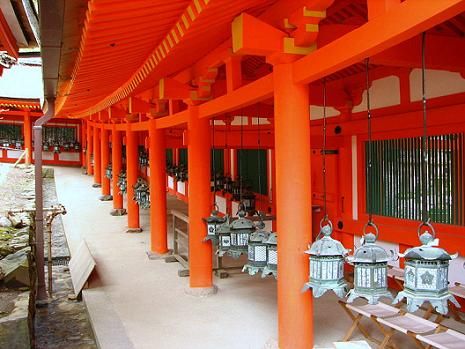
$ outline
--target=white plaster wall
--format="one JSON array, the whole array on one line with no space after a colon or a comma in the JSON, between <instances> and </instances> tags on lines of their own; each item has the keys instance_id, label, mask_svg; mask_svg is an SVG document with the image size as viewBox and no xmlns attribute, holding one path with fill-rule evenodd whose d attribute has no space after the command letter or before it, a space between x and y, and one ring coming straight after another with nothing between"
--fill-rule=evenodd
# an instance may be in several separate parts
<instances>
[{"instance_id":1,"label":"white plaster wall","mask_svg":"<svg viewBox=\"0 0 465 349\"><path fill-rule=\"evenodd\" d=\"M321 106L310 105L310 120L315 120L322 119L323 117L323 109L325 109ZM327 118L334 117L340 115L340 112L336 109L332 107L327 107L326 110L326 114Z\"/></svg>"},{"instance_id":2,"label":"white plaster wall","mask_svg":"<svg viewBox=\"0 0 465 349\"><path fill-rule=\"evenodd\" d=\"M21 150L7 150L7 157L13 159L18 159L23 151Z\"/></svg>"},{"instance_id":3,"label":"white plaster wall","mask_svg":"<svg viewBox=\"0 0 465 349\"><path fill-rule=\"evenodd\" d=\"M238 209L239 203L234 201L232 203L232 210L231 215L233 216L237 216Z\"/></svg>"},{"instance_id":4,"label":"white plaster wall","mask_svg":"<svg viewBox=\"0 0 465 349\"><path fill-rule=\"evenodd\" d=\"M465 271L464 267L465 259L464 257L458 257L450 262L449 275L449 281L451 285L452 286L453 286L455 282L465 283ZM448 252L452 253L455 251L449 251Z\"/></svg>"},{"instance_id":5,"label":"white plaster wall","mask_svg":"<svg viewBox=\"0 0 465 349\"><path fill-rule=\"evenodd\" d=\"M226 214L227 212L227 204L226 199L220 196L216 195L216 204L218 205L218 209L220 213Z\"/></svg>"},{"instance_id":6,"label":"white plaster wall","mask_svg":"<svg viewBox=\"0 0 465 349\"><path fill-rule=\"evenodd\" d=\"M42 159L45 160L54 160L54 153L52 152L47 151L49 152L47 152L43 151L42 154ZM35 158L35 154L33 151L32 156L34 158Z\"/></svg>"},{"instance_id":7,"label":"white plaster wall","mask_svg":"<svg viewBox=\"0 0 465 349\"><path fill-rule=\"evenodd\" d=\"M270 220L266 221L264 221L265 225L265 231L271 231L269 232L273 231L272 226L272 221Z\"/></svg>"},{"instance_id":8,"label":"white plaster wall","mask_svg":"<svg viewBox=\"0 0 465 349\"><path fill-rule=\"evenodd\" d=\"M168 186L169 188L174 190L174 178L170 176L168 176Z\"/></svg>"},{"instance_id":9,"label":"white plaster wall","mask_svg":"<svg viewBox=\"0 0 465 349\"><path fill-rule=\"evenodd\" d=\"M252 125L266 125L270 124L270 123L267 118L264 118L252 117Z\"/></svg>"},{"instance_id":10,"label":"white plaster wall","mask_svg":"<svg viewBox=\"0 0 465 349\"><path fill-rule=\"evenodd\" d=\"M75 152L61 152L63 153L59 153L59 160L64 161L78 161L80 160L79 153Z\"/></svg>"},{"instance_id":11,"label":"white plaster wall","mask_svg":"<svg viewBox=\"0 0 465 349\"><path fill-rule=\"evenodd\" d=\"M185 184L185 182L177 182L177 192L183 195L186 195Z\"/></svg>"},{"instance_id":12,"label":"white plaster wall","mask_svg":"<svg viewBox=\"0 0 465 349\"><path fill-rule=\"evenodd\" d=\"M465 92L465 79L461 77L460 73L438 70L432 70L426 69L425 81L426 93L427 98L432 98ZM411 101L418 101L422 99L421 74L421 69L413 69L410 75L410 95Z\"/></svg>"},{"instance_id":13,"label":"white plaster wall","mask_svg":"<svg viewBox=\"0 0 465 349\"><path fill-rule=\"evenodd\" d=\"M238 126L243 125L247 125L248 123L248 117L246 116L235 116L231 123L231 125Z\"/></svg>"},{"instance_id":14,"label":"white plaster wall","mask_svg":"<svg viewBox=\"0 0 465 349\"><path fill-rule=\"evenodd\" d=\"M384 78L373 81L370 90L370 103L371 109L381 108L400 104L400 79L396 76L389 76ZM353 107L352 112L354 113L368 110L367 109L367 94L365 89L362 95L362 102L358 105Z\"/></svg>"}]
</instances>

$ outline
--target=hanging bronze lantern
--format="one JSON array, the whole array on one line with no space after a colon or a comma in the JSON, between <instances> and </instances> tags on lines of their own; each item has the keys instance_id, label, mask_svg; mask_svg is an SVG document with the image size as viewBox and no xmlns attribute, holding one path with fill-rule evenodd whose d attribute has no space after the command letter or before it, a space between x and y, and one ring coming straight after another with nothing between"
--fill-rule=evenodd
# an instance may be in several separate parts
<instances>
[{"instance_id":1,"label":"hanging bronze lantern","mask_svg":"<svg viewBox=\"0 0 465 349\"><path fill-rule=\"evenodd\" d=\"M45 150L46 152L49 151L49 145L47 141L43 143L43 148L42 146L44 152Z\"/></svg>"},{"instance_id":2,"label":"hanging bronze lantern","mask_svg":"<svg viewBox=\"0 0 465 349\"><path fill-rule=\"evenodd\" d=\"M80 143L77 141L75 141L73 145L73 149L76 151L79 151L81 148ZM85 153L85 150L84 151Z\"/></svg>"},{"instance_id":3,"label":"hanging bronze lantern","mask_svg":"<svg viewBox=\"0 0 465 349\"><path fill-rule=\"evenodd\" d=\"M60 146L58 142L55 142L53 146L53 152L56 153L60 153Z\"/></svg>"},{"instance_id":4,"label":"hanging bronze lantern","mask_svg":"<svg viewBox=\"0 0 465 349\"><path fill-rule=\"evenodd\" d=\"M232 199L236 201L240 200L241 196L241 191L240 178L236 179L238 180L232 182L232 192L233 196Z\"/></svg>"},{"instance_id":5,"label":"hanging bronze lantern","mask_svg":"<svg viewBox=\"0 0 465 349\"><path fill-rule=\"evenodd\" d=\"M458 254L451 255L441 248L437 247L439 242L435 237L435 231L430 223L422 223L418 230L418 235L424 226L429 229L419 236L421 246L407 249L405 253L399 255L405 259L404 290L398 293L393 303L397 303L407 298L407 311L412 312L417 311L424 302L429 302L436 311L441 314L448 314L448 301L451 301L456 307L460 308L460 305L448 289L448 277L449 261L456 258Z\"/></svg>"},{"instance_id":6,"label":"hanging bronze lantern","mask_svg":"<svg viewBox=\"0 0 465 349\"><path fill-rule=\"evenodd\" d=\"M365 224L361 246L355 250L354 255L347 258L348 262L354 265L354 288L349 291L347 303L351 303L355 298L365 298L369 304L377 304L381 297L392 298L392 294L387 290L387 275L388 261L393 259L393 251L390 257L382 247L376 244L378 233L378 228L372 221ZM371 227L375 230L376 234L366 232L366 227Z\"/></svg>"},{"instance_id":7,"label":"hanging bronze lantern","mask_svg":"<svg viewBox=\"0 0 465 349\"><path fill-rule=\"evenodd\" d=\"M207 233L205 239L204 237L204 241L212 240L213 243L218 243L219 229L221 225L225 223L227 218L225 217L221 217L217 214L219 213L217 207L215 207L212 211L209 217L205 219L207 226Z\"/></svg>"},{"instance_id":8,"label":"hanging bronze lantern","mask_svg":"<svg viewBox=\"0 0 465 349\"><path fill-rule=\"evenodd\" d=\"M149 189L148 185L146 181L140 177L138 177L137 182L133 185L134 191L134 200L141 208L146 209L150 208L150 196Z\"/></svg>"},{"instance_id":9,"label":"hanging bronze lantern","mask_svg":"<svg viewBox=\"0 0 465 349\"><path fill-rule=\"evenodd\" d=\"M265 267L262 272L262 278L265 278L267 276L274 276L277 280L277 265L278 261L277 244L277 234L272 231L269 235L267 240L265 241L267 249L267 263Z\"/></svg>"},{"instance_id":10,"label":"hanging bronze lantern","mask_svg":"<svg viewBox=\"0 0 465 349\"><path fill-rule=\"evenodd\" d=\"M110 180L112 179L112 165L113 164L109 163L106 168L105 173L106 178Z\"/></svg>"},{"instance_id":11,"label":"hanging bronze lantern","mask_svg":"<svg viewBox=\"0 0 465 349\"><path fill-rule=\"evenodd\" d=\"M139 165L142 167L147 167L148 163L148 155L146 151L144 150L143 150L139 152Z\"/></svg>"},{"instance_id":12,"label":"hanging bronze lantern","mask_svg":"<svg viewBox=\"0 0 465 349\"><path fill-rule=\"evenodd\" d=\"M260 230L250 234L248 245L248 262L244 266L242 270L243 272L247 272L251 275L254 275L259 272L263 271L267 264L267 241L270 233L262 230Z\"/></svg>"},{"instance_id":13,"label":"hanging bronze lantern","mask_svg":"<svg viewBox=\"0 0 465 349\"><path fill-rule=\"evenodd\" d=\"M231 247L231 229L230 218L227 214L225 217L225 222L222 224L217 228L218 240L218 249L216 253L217 253L219 257L222 257L230 251Z\"/></svg>"},{"instance_id":14,"label":"hanging bronze lantern","mask_svg":"<svg viewBox=\"0 0 465 349\"><path fill-rule=\"evenodd\" d=\"M233 182L230 176L226 176L224 179L223 186L223 192L228 193L232 193L232 188Z\"/></svg>"},{"instance_id":15,"label":"hanging bronze lantern","mask_svg":"<svg viewBox=\"0 0 465 349\"><path fill-rule=\"evenodd\" d=\"M256 211L256 196L250 189L246 190L242 197L242 201L244 204L246 212L252 215L254 215Z\"/></svg>"},{"instance_id":16,"label":"hanging bronze lantern","mask_svg":"<svg viewBox=\"0 0 465 349\"><path fill-rule=\"evenodd\" d=\"M255 227L253 223L250 219L245 218L246 212L245 212L243 204L241 204L240 209L238 213L239 218L235 220L231 223L231 247L228 253L234 258L239 258L241 254L248 252L248 243L250 234L255 231Z\"/></svg>"},{"instance_id":17,"label":"hanging bronze lantern","mask_svg":"<svg viewBox=\"0 0 465 349\"><path fill-rule=\"evenodd\" d=\"M127 191L127 184L126 173L123 169L118 176L118 185L121 194L125 194Z\"/></svg>"},{"instance_id":18,"label":"hanging bronze lantern","mask_svg":"<svg viewBox=\"0 0 465 349\"><path fill-rule=\"evenodd\" d=\"M331 235L333 231L332 223L328 220L328 224L323 225L323 222L320 223L320 233L315 241L306 252L310 255L309 259L310 265L309 282L304 285L303 292L312 289L313 297L320 298L327 290L332 290L338 297L343 298L347 293L347 284L344 278L344 261L349 251L338 241L333 239Z\"/></svg>"}]
</instances>

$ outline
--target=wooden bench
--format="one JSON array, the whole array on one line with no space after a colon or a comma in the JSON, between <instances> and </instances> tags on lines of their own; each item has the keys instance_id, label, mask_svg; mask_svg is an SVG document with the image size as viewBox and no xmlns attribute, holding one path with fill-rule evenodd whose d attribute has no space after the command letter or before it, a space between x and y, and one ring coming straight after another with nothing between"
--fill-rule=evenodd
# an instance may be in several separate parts
<instances>
[{"instance_id":1,"label":"wooden bench","mask_svg":"<svg viewBox=\"0 0 465 349\"><path fill-rule=\"evenodd\" d=\"M427 335L418 335L417 339L429 345L439 349L461 349L465 348L465 335L456 331L448 329L444 332Z\"/></svg>"},{"instance_id":2,"label":"wooden bench","mask_svg":"<svg viewBox=\"0 0 465 349\"><path fill-rule=\"evenodd\" d=\"M404 312L398 308L382 303L372 305L368 304L359 306L339 301L341 305L353 322L342 341L349 341L355 330L358 329L366 339L378 344L378 348L400 348L392 340L393 335L398 331L407 335L412 338L418 348L423 348L428 347L422 344L418 336L423 335L437 334L442 330L447 330L443 326L418 316ZM375 325L382 335L382 339L378 339L372 336L361 322L364 317L368 319Z\"/></svg>"}]
</instances>

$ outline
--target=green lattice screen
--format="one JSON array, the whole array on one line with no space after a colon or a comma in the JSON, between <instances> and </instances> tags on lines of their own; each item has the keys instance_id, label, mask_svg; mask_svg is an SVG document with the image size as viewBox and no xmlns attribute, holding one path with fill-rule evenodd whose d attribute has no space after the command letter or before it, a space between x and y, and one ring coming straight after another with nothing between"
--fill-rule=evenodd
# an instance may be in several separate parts
<instances>
[{"instance_id":1,"label":"green lattice screen","mask_svg":"<svg viewBox=\"0 0 465 349\"><path fill-rule=\"evenodd\" d=\"M373 174L371 179L366 176L366 187L371 186L371 201L374 214L405 219L420 220L422 203L421 192L421 137L373 141ZM465 226L465 189L464 162L465 138L463 133L433 136L428 137L428 193L427 198L431 219L435 222ZM365 159L368 159L368 143L365 143Z\"/></svg>"}]
</instances>

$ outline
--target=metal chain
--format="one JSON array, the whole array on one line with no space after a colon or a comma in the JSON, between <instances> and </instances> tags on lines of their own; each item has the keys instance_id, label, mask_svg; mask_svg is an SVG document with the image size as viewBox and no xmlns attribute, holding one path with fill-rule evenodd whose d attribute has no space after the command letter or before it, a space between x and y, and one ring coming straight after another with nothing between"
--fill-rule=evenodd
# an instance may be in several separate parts
<instances>
[{"instance_id":1,"label":"metal chain","mask_svg":"<svg viewBox=\"0 0 465 349\"><path fill-rule=\"evenodd\" d=\"M422 94L423 120L423 124L422 147L421 182L422 196L422 220L424 224L429 222L427 186L428 175L427 177L428 154L427 150L428 146L427 125L427 110L426 89L425 76L426 64L425 60L426 38L426 34L424 31L422 34Z\"/></svg>"},{"instance_id":2,"label":"metal chain","mask_svg":"<svg viewBox=\"0 0 465 349\"><path fill-rule=\"evenodd\" d=\"M327 219L328 218L327 207L327 194L326 171L326 161L327 131L326 107L327 102L326 99L326 79L324 79L323 82L323 155L322 159L323 165L323 189L324 211L324 215L323 219Z\"/></svg>"},{"instance_id":3,"label":"metal chain","mask_svg":"<svg viewBox=\"0 0 465 349\"><path fill-rule=\"evenodd\" d=\"M372 222L372 187L371 189L372 183L372 128L371 121L372 117L371 115L370 96L369 73L369 58L366 58L365 62L366 78L367 103L367 109L368 131L368 163L367 176L368 182L366 199L367 197L368 221L371 225Z\"/></svg>"},{"instance_id":4,"label":"metal chain","mask_svg":"<svg viewBox=\"0 0 465 349\"><path fill-rule=\"evenodd\" d=\"M259 193L257 194L261 195L261 158L260 154L261 148L260 126L260 117L257 117L258 133L258 149L257 153L258 159L258 189ZM260 203L260 198L259 201Z\"/></svg>"},{"instance_id":5,"label":"metal chain","mask_svg":"<svg viewBox=\"0 0 465 349\"><path fill-rule=\"evenodd\" d=\"M239 176L240 196L240 204L242 204L243 195L242 191L243 187L243 177L242 179L243 171L243 161L242 161L244 156L243 145L243 115L242 111L240 116L241 120L240 129L240 150L241 155L238 164L239 162Z\"/></svg>"},{"instance_id":6,"label":"metal chain","mask_svg":"<svg viewBox=\"0 0 465 349\"><path fill-rule=\"evenodd\" d=\"M212 129L213 127L212 134L212 152L213 172L213 191L214 189L213 196L213 208L215 209L217 205L216 200L216 171L215 152L215 119L213 119L212 122Z\"/></svg>"}]
</instances>

